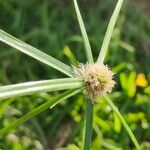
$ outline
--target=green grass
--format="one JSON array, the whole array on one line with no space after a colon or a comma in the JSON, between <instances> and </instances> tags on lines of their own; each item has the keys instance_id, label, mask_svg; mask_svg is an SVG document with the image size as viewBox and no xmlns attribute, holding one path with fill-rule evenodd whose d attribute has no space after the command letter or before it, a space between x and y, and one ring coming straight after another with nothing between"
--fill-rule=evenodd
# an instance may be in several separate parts
<instances>
[{"instance_id":1,"label":"green grass","mask_svg":"<svg viewBox=\"0 0 150 150\"><path fill-rule=\"evenodd\" d=\"M85 56L83 50L84 49L79 29L77 26L75 14L70 2L68 2L70 6L66 8L64 3L54 2L44 2L43 4L34 1L23 4L19 1L13 2L2 1L4 2L0 2L0 28L1 28L22 40L40 49L67 64L71 59L63 53L63 46L68 45L78 62L86 62ZM118 83L111 97L117 105L120 111L123 112L125 118L137 137L139 142L144 148L144 143L149 137L149 131L148 127L149 123L149 94L144 93L144 88L137 88L133 97L129 97L126 90L121 87L119 76L121 71L128 76L130 71L141 72L145 72L148 80L149 78L149 61L147 53L143 53L144 48L142 46L149 38L148 34L150 25L148 17L142 12L132 5L128 5L126 14L121 14L114 32L108 53L105 60L118 71L116 77ZM85 104L82 95L79 95L66 102L62 102L52 110L48 110L39 115L35 119L38 124L34 123L34 118L30 121L13 131L18 140L15 142L9 140L7 136L0 137L0 147L4 148L6 144L8 149L15 149L19 144L23 148L29 149L32 146L37 148L39 146L35 140L44 145L45 139L41 140L42 135L54 143L49 145L54 147L61 139L60 132L62 134L60 124L69 133L69 137L66 137L65 142L59 147L68 147L74 149L81 149L81 145L84 113L83 112ZM16 83L35 80L61 77L63 75L32 59L9 47L1 45L0 62L0 84L4 85L12 83ZM93 123L97 125L98 129L93 131L92 146L92 150L102 147L106 149L116 148L129 149L133 148L132 144L123 128L119 131L115 131L113 126L114 120L113 114L109 113L109 107L101 99L100 102L95 104L94 115L97 117ZM109 1L103 3L99 2L95 3L95 4L89 1L90 8L85 1L78 3L81 5L81 9L89 37L93 52L94 59L96 60L108 22L116 2ZM20 97L14 100L0 102L0 123L0 127L5 127L11 122L18 118L30 110L30 106L36 107L50 99L52 95L50 94L42 93L24 97ZM135 52L132 53L119 45L120 41L127 43L135 48ZM120 17L124 19L123 27L119 21ZM25 144L25 139L29 139L32 143ZM76 23L76 27L72 27L72 22ZM70 133L67 129L67 127L73 129ZM58 92L53 92L54 96L58 94ZM145 57L141 58L141 52ZM37 11L33 11L33 5L35 10ZM103 136L99 135L103 132ZM102 142L98 142L100 138ZM135 20L137 24L135 27ZM135 9L133 12L133 6ZM44 119L44 121L39 121Z\"/></svg>"}]
</instances>

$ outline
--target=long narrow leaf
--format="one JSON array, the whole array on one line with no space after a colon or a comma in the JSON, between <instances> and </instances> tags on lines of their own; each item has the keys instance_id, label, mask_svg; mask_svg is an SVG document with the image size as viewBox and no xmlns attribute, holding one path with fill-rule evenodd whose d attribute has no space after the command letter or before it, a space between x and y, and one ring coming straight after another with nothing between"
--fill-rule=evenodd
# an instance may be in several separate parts
<instances>
[{"instance_id":1,"label":"long narrow leaf","mask_svg":"<svg viewBox=\"0 0 150 150\"><path fill-rule=\"evenodd\" d=\"M117 19L123 3L123 0L118 0L116 7L113 13L109 23L107 29L102 45L99 56L98 57L97 63L98 62L102 63L103 62L107 52L110 42L113 32L116 22Z\"/></svg>"},{"instance_id":2,"label":"long narrow leaf","mask_svg":"<svg viewBox=\"0 0 150 150\"><path fill-rule=\"evenodd\" d=\"M114 112L119 118L123 125L130 137L133 142L138 150L140 150L140 147L135 137L130 128L121 114L118 109L113 103L109 97L108 96L104 96L107 102L110 106Z\"/></svg>"},{"instance_id":3,"label":"long narrow leaf","mask_svg":"<svg viewBox=\"0 0 150 150\"><path fill-rule=\"evenodd\" d=\"M17 84L12 85L8 85L0 87L0 98L1 100L4 99L17 96L29 95L35 93L40 92L44 92L55 91L68 89L79 88L83 86L83 84L81 80L76 78L66 78L62 79L55 79L51 80L37 81L30 82Z\"/></svg>"},{"instance_id":4,"label":"long narrow leaf","mask_svg":"<svg viewBox=\"0 0 150 150\"><path fill-rule=\"evenodd\" d=\"M67 65L50 56L39 50L31 46L16 38L2 30L0 30L0 41L1 41L9 45L26 54L46 64L54 68L71 77L72 77L71 70L71 68Z\"/></svg>"},{"instance_id":5,"label":"long narrow leaf","mask_svg":"<svg viewBox=\"0 0 150 150\"><path fill-rule=\"evenodd\" d=\"M86 31L84 23L82 19L82 18L78 5L77 0L72 0L74 1L74 5L78 20L80 28L83 38L86 52L87 57L89 62L93 63L93 59L92 52L88 37Z\"/></svg>"},{"instance_id":6,"label":"long narrow leaf","mask_svg":"<svg viewBox=\"0 0 150 150\"><path fill-rule=\"evenodd\" d=\"M22 117L13 122L9 125L1 130L0 131L0 135L2 135L6 133L14 128L18 127L19 126L26 121L30 119L36 115L40 113L48 108L52 107L54 104L66 99L82 91L82 89L75 90L73 89L71 90L67 90L69 91L65 92L58 96L48 101L34 109Z\"/></svg>"}]
</instances>

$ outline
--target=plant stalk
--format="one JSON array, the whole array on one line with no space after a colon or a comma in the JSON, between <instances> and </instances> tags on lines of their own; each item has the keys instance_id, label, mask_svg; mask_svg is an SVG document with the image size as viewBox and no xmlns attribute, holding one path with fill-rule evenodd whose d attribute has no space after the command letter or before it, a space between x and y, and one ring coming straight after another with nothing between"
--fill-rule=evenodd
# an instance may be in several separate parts
<instances>
[{"instance_id":1,"label":"plant stalk","mask_svg":"<svg viewBox=\"0 0 150 150\"><path fill-rule=\"evenodd\" d=\"M93 103L88 99L87 98L86 107L85 121L84 128L84 138L83 143L84 141L83 146L84 144L83 150L90 150L91 141L93 128Z\"/></svg>"}]
</instances>

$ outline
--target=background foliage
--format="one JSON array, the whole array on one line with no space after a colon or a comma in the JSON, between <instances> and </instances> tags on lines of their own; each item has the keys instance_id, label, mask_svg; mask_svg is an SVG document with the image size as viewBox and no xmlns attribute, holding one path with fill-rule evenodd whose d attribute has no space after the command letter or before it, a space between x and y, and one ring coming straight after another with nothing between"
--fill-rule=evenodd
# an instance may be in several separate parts
<instances>
[{"instance_id":1,"label":"background foliage","mask_svg":"<svg viewBox=\"0 0 150 150\"><path fill-rule=\"evenodd\" d=\"M117 84L111 97L122 113L136 136L143 149L150 149L150 97L150 73L149 69L150 63L150 20L149 18L150 14L149 9L150 5L149 1L134 0L133 2L125 1L124 6L117 23L106 60L116 73L116 77ZM16 0L6 1L2 0L0 3L0 28L22 40L36 47L62 61L66 63L75 65L79 62L87 63L83 49L84 48L74 9L72 1L66 0L45 1L37 0L30 0L22 1ZM76 150L81 149L82 134L85 102L81 94L57 105L54 109L45 111L3 137L0 137L0 149L22 150L31 149L46 149L51 150L55 149ZM56 78L62 76L62 74L15 50L1 43L0 44L0 84L3 85L14 83L44 79ZM111 111L107 104L102 99L96 102L94 110L94 128L92 144L92 150L103 149L110 150L117 149L133 149L132 143L117 117ZM79 2L81 10L89 36L93 51L94 58L97 58L99 51L109 19L116 3L111 0L104 1L100 0L85 0ZM4 127L14 120L26 113L33 108L46 101L53 95L59 94L56 92L54 93L41 93L30 96L16 98L0 102L0 128Z\"/></svg>"}]
</instances>

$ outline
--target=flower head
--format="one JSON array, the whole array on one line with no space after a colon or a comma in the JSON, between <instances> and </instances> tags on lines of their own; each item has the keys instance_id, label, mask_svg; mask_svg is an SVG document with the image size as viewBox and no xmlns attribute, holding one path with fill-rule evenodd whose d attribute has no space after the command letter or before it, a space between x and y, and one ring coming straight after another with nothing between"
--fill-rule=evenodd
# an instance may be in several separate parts
<instances>
[{"instance_id":1,"label":"flower head","mask_svg":"<svg viewBox=\"0 0 150 150\"><path fill-rule=\"evenodd\" d=\"M108 66L103 64L97 63L92 64L86 63L88 64L79 64L79 68L75 68L74 70L75 76L83 79L85 85L88 98L93 101L93 100L99 96L105 95L106 93L110 93L115 84L115 80L114 82L113 77L114 73L110 70Z\"/></svg>"}]
</instances>

